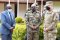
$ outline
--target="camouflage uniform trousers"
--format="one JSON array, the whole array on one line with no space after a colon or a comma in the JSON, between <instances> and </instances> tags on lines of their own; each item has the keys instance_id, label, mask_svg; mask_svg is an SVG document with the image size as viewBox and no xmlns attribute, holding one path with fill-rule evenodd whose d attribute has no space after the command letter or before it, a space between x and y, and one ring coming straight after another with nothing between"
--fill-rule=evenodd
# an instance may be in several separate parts
<instances>
[{"instance_id":1,"label":"camouflage uniform trousers","mask_svg":"<svg viewBox=\"0 0 60 40\"><path fill-rule=\"evenodd\" d=\"M56 40L56 35L57 33L58 32L54 33L50 31L51 32L44 32L44 40Z\"/></svg>"},{"instance_id":2,"label":"camouflage uniform trousers","mask_svg":"<svg viewBox=\"0 0 60 40\"><path fill-rule=\"evenodd\" d=\"M27 40L39 40L39 31L35 32L35 30L33 30L30 28L28 28L27 31Z\"/></svg>"}]
</instances>

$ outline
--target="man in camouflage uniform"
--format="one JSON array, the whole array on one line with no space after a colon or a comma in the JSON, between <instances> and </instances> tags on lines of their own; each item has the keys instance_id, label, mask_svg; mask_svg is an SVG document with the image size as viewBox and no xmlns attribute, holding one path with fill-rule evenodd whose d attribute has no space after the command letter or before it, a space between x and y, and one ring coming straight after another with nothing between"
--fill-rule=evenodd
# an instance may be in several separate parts
<instances>
[{"instance_id":1,"label":"man in camouflage uniform","mask_svg":"<svg viewBox=\"0 0 60 40\"><path fill-rule=\"evenodd\" d=\"M36 4L32 4L31 9L29 9L25 15L26 19L27 31L27 40L39 40L39 28L41 19L41 15L40 15L39 11L36 10Z\"/></svg>"},{"instance_id":2,"label":"man in camouflage uniform","mask_svg":"<svg viewBox=\"0 0 60 40\"><path fill-rule=\"evenodd\" d=\"M44 40L56 40L56 36L57 32L56 26L58 18L57 13L53 11L53 5L52 1L47 2L48 5L45 7L46 9L44 13L45 13L44 18Z\"/></svg>"}]
</instances>

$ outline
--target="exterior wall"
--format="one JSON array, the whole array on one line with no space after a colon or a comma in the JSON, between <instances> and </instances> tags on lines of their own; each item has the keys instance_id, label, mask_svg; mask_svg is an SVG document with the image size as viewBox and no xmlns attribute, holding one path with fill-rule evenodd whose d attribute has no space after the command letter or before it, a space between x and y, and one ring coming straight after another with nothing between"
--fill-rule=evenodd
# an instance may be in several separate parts
<instances>
[{"instance_id":1,"label":"exterior wall","mask_svg":"<svg viewBox=\"0 0 60 40\"><path fill-rule=\"evenodd\" d=\"M54 9L59 12L60 10L60 1L54 1Z\"/></svg>"},{"instance_id":2,"label":"exterior wall","mask_svg":"<svg viewBox=\"0 0 60 40\"><path fill-rule=\"evenodd\" d=\"M4 3L0 3L0 14L3 10L4 11L5 8ZM14 4L11 4L13 10L14 12Z\"/></svg>"},{"instance_id":3,"label":"exterior wall","mask_svg":"<svg viewBox=\"0 0 60 40\"><path fill-rule=\"evenodd\" d=\"M0 3L0 14L4 9L4 3Z\"/></svg>"},{"instance_id":4,"label":"exterior wall","mask_svg":"<svg viewBox=\"0 0 60 40\"><path fill-rule=\"evenodd\" d=\"M23 19L26 12L26 4L19 4L19 13L17 13L17 17L22 17ZM5 6L4 7L4 3L0 3L0 13L4 10ZM14 3L11 3L11 5L14 12L15 10L15 8ZM39 12L41 9L41 5L39 5ZM29 5L30 7L30 4Z\"/></svg>"},{"instance_id":5,"label":"exterior wall","mask_svg":"<svg viewBox=\"0 0 60 40\"><path fill-rule=\"evenodd\" d=\"M26 12L26 4L20 4L19 7L19 13L17 13L17 17L22 17L23 19Z\"/></svg>"},{"instance_id":6,"label":"exterior wall","mask_svg":"<svg viewBox=\"0 0 60 40\"><path fill-rule=\"evenodd\" d=\"M58 14L59 18L59 22L60 20L60 1L54 1L54 9L59 15Z\"/></svg>"},{"instance_id":7,"label":"exterior wall","mask_svg":"<svg viewBox=\"0 0 60 40\"><path fill-rule=\"evenodd\" d=\"M14 10L15 12L15 8L14 4L11 4L13 12Z\"/></svg>"}]
</instances>

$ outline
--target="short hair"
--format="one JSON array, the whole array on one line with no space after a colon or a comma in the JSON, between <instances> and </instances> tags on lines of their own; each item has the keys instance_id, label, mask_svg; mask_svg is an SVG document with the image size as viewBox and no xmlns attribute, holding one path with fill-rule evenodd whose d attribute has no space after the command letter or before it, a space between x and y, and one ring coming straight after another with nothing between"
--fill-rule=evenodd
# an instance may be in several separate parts
<instances>
[{"instance_id":1,"label":"short hair","mask_svg":"<svg viewBox=\"0 0 60 40\"><path fill-rule=\"evenodd\" d=\"M10 4L7 4L6 7L6 9L12 9Z\"/></svg>"}]
</instances>

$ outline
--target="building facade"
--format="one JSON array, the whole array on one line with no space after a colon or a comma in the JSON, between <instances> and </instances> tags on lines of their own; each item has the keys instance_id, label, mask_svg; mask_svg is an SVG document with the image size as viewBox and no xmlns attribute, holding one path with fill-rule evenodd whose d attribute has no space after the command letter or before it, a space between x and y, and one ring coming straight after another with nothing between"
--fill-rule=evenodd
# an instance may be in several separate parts
<instances>
[{"instance_id":1,"label":"building facade","mask_svg":"<svg viewBox=\"0 0 60 40\"><path fill-rule=\"evenodd\" d=\"M19 13L17 13L17 0L11 0L11 5L12 5L12 8L15 14L15 17L21 17L24 18L24 15L26 13L26 7L27 5L26 2L27 0L21 0L19 1ZM6 4L10 1L7 1L7 0L0 0L0 14L5 9ZM57 0L53 1L54 3L55 10L58 10L59 11L60 10L60 1L56 1ZM41 10L41 0L37 0L38 3L39 4L39 12ZM29 8L33 2L34 3L34 0L29 0ZM45 4L46 0L44 0L44 4ZM48 0L49 1L49 0ZM50 0L51 1L51 0ZM59 9L59 10L58 9Z\"/></svg>"},{"instance_id":2,"label":"building facade","mask_svg":"<svg viewBox=\"0 0 60 40\"><path fill-rule=\"evenodd\" d=\"M26 1L28 0L20 0L19 5L19 13L17 13L17 0L11 0L11 2L12 8L15 13L16 18L17 16L20 17L24 18L24 15L26 11L26 5L27 7ZM9 1L5 0L0 0L0 13L4 10L6 5ZM41 1L39 0L36 1L39 3L39 10L41 10ZM34 0L29 0L29 8L33 2L34 4Z\"/></svg>"}]
</instances>

